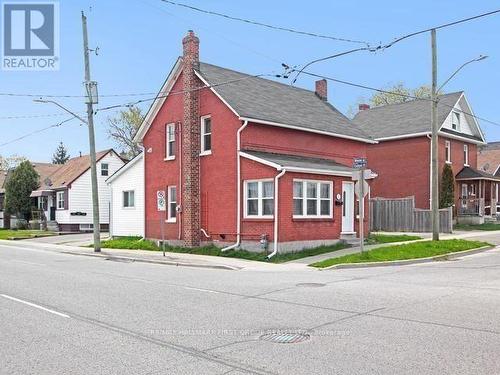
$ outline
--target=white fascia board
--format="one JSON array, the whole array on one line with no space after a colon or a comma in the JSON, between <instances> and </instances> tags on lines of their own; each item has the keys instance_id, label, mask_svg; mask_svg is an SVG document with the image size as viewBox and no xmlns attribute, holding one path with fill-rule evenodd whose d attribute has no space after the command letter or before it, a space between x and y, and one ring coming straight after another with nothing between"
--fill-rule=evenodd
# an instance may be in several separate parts
<instances>
[{"instance_id":1,"label":"white fascia board","mask_svg":"<svg viewBox=\"0 0 500 375\"><path fill-rule=\"evenodd\" d=\"M373 140L344 135L318 130L306 128L298 126L285 124L269 121L252 118L246 117L239 117L240 120L263 124L291 129L296 130L313 133L325 135L334 137L352 140L358 141L366 143L374 144L378 143L377 140Z\"/></svg>"},{"instance_id":2,"label":"white fascia board","mask_svg":"<svg viewBox=\"0 0 500 375\"><path fill-rule=\"evenodd\" d=\"M175 64L164 83L157 96L160 97L153 101L136 134L132 140L136 143L142 142L144 136L148 130L166 99L170 92L173 86L177 80L182 70L182 58L178 58Z\"/></svg>"},{"instance_id":3,"label":"white fascia board","mask_svg":"<svg viewBox=\"0 0 500 375\"><path fill-rule=\"evenodd\" d=\"M292 167L286 167L286 166L282 168L287 170L285 171L289 172L302 173L312 174L316 174L327 175L345 177L352 177L352 172L346 171L325 170L319 169L308 168Z\"/></svg>"},{"instance_id":4,"label":"white fascia board","mask_svg":"<svg viewBox=\"0 0 500 375\"><path fill-rule=\"evenodd\" d=\"M468 108L472 118L476 127L479 132L484 143L486 143L484 134L473 112L472 108L469 103L466 96L465 97L465 92L463 92L462 95L459 100L463 98Z\"/></svg>"},{"instance_id":5,"label":"white fascia board","mask_svg":"<svg viewBox=\"0 0 500 375\"><path fill-rule=\"evenodd\" d=\"M282 166L278 164L249 154L241 151L239 153L240 156L250 160L256 161L257 162L274 168L278 170L282 170Z\"/></svg>"},{"instance_id":6,"label":"white fascia board","mask_svg":"<svg viewBox=\"0 0 500 375\"><path fill-rule=\"evenodd\" d=\"M472 139L465 137L463 137L445 132L439 131L438 134L438 136L440 136L454 139L463 141L469 143L475 144L478 145L483 145L487 143L485 142Z\"/></svg>"},{"instance_id":7,"label":"white fascia board","mask_svg":"<svg viewBox=\"0 0 500 375\"><path fill-rule=\"evenodd\" d=\"M382 142L380 141L385 141L394 140L411 138L415 137L419 137L424 136L431 135L431 132L421 132L417 133L413 133L400 135L386 137L376 138L377 141Z\"/></svg>"},{"instance_id":8,"label":"white fascia board","mask_svg":"<svg viewBox=\"0 0 500 375\"><path fill-rule=\"evenodd\" d=\"M210 85L199 72L195 70L195 73L198 78L221 100L238 118L239 116L240 115L236 112L234 108L230 106L228 102Z\"/></svg>"},{"instance_id":9,"label":"white fascia board","mask_svg":"<svg viewBox=\"0 0 500 375\"><path fill-rule=\"evenodd\" d=\"M105 181L109 184L118 177L124 173L134 165L134 164L143 159L143 152L139 154L127 163L125 164L112 175Z\"/></svg>"}]
</instances>

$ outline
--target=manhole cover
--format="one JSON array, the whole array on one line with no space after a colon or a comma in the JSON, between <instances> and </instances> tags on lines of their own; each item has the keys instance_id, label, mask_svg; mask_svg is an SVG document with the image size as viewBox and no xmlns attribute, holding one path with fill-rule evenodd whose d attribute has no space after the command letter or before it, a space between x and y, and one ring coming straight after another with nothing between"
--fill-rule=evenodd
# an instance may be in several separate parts
<instances>
[{"instance_id":1,"label":"manhole cover","mask_svg":"<svg viewBox=\"0 0 500 375\"><path fill-rule=\"evenodd\" d=\"M295 285L298 287L323 287L327 285L323 283L322 283L299 283Z\"/></svg>"},{"instance_id":2,"label":"manhole cover","mask_svg":"<svg viewBox=\"0 0 500 375\"><path fill-rule=\"evenodd\" d=\"M307 340L311 337L309 334L293 332L279 331L275 332L264 334L260 336L260 340L276 343L285 344L290 344L302 342Z\"/></svg>"}]
</instances>

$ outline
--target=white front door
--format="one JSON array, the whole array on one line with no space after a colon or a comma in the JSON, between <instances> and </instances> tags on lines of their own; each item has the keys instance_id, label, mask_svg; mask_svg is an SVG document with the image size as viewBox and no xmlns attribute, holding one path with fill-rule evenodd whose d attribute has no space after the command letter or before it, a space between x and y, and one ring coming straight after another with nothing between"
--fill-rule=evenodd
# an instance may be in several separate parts
<instances>
[{"instance_id":1,"label":"white front door","mask_svg":"<svg viewBox=\"0 0 500 375\"><path fill-rule=\"evenodd\" d=\"M354 182L347 182L343 181L342 184L342 202L343 200L342 209L342 233L354 233Z\"/></svg>"}]
</instances>

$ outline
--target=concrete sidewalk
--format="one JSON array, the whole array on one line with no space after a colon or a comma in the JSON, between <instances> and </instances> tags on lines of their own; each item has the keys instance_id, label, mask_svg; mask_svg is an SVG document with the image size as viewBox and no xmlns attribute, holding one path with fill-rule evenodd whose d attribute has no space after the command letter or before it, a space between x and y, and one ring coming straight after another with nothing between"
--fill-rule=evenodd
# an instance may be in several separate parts
<instances>
[{"instance_id":1,"label":"concrete sidewalk","mask_svg":"<svg viewBox=\"0 0 500 375\"><path fill-rule=\"evenodd\" d=\"M161 251L132 250L118 249L102 249L101 253L95 253L92 248L40 242L32 241L18 241L0 240L0 245L37 251L46 251L83 256L88 256L97 257L109 260L128 262L139 262L161 264L175 266L235 270L281 271L300 270L308 269L312 271L315 271L304 264L278 264L246 260L235 258L210 256L181 253L171 253L167 252L164 257Z\"/></svg>"},{"instance_id":2,"label":"concrete sidewalk","mask_svg":"<svg viewBox=\"0 0 500 375\"><path fill-rule=\"evenodd\" d=\"M496 245L500 245L500 231L457 231L450 234L441 234L439 238L443 240L448 239L469 239L488 242ZM336 251L299 259L288 262L285 264L300 264L307 265L329 259L357 253L361 251L359 246L349 248ZM431 233L400 233L380 232L376 232L377 234L392 235L410 235L423 237L419 240L369 245L364 246L367 251L386 246L393 246L429 240L433 237Z\"/></svg>"}]
</instances>

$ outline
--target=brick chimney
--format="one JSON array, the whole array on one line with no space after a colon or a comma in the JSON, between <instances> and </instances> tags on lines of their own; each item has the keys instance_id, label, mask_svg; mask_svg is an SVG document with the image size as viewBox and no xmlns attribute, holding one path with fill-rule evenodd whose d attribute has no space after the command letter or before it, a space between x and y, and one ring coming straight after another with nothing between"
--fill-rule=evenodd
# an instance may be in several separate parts
<instances>
[{"instance_id":1,"label":"brick chimney","mask_svg":"<svg viewBox=\"0 0 500 375\"><path fill-rule=\"evenodd\" d=\"M368 104L366 104L362 103L364 104L359 104L358 109L360 110L358 111L368 110L370 109L370 105Z\"/></svg>"},{"instance_id":2,"label":"brick chimney","mask_svg":"<svg viewBox=\"0 0 500 375\"><path fill-rule=\"evenodd\" d=\"M184 245L188 247L195 247L200 245L200 168L199 158L200 150L200 140L199 91L195 89L200 87L199 81L193 70L199 68L199 40L191 29L187 35L182 39L183 47L183 88L184 92L183 97L184 106L182 140L182 221L183 235Z\"/></svg>"},{"instance_id":3,"label":"brick chimney","mask_svg":"<svg viewBox=\"0 0 500 375\"><path fill-rule=\"evenodd\" d=\"M326 79L322 79L315 82L315 92L318 97L325 101L327 101L327 81Z\"/></svg>"}]
</instances>

